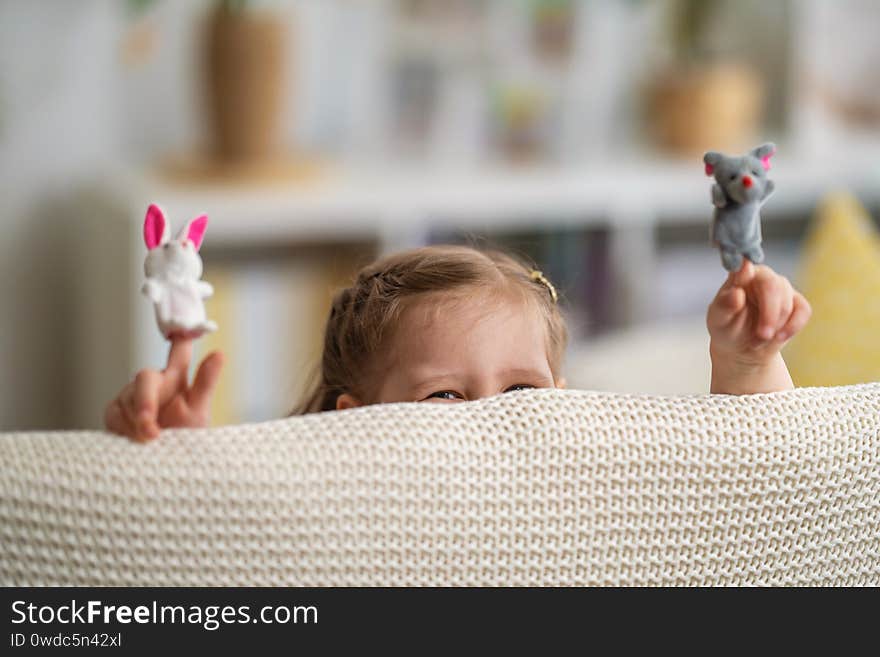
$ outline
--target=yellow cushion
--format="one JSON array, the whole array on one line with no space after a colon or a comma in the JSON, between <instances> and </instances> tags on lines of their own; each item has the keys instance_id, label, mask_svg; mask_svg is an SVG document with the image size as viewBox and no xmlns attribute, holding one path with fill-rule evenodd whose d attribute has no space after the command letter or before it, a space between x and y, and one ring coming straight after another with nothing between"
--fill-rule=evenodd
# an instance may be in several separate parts
<instances>
[{"instance_id":1,"label":"yellow cushion","mask_svg":"<svg viewBox=\"0 0 880 657\"><path fill-rule=\"evenodd\" d=\"M808 325L789 345L784 354L795 384L799 386L827 386L880 381L880 236L867 212L853 196L841 193L826 198L818 209L804 249L797 284L811 304L814 313Z\"/></svg>"}]
</instances>

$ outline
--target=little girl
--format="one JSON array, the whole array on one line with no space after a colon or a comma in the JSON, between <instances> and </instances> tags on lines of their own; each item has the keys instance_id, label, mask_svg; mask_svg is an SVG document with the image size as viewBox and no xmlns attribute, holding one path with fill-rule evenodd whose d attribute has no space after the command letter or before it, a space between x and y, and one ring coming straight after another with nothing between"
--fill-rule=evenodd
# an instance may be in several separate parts
<instances>
[{"instance_id":1,"label":"little girl","mask_svg":"<svg viewBox=\"0 0 880 657\"><path fill-rule=\"evenodd\" d=\"M557 303L557 292L543 274L502 253L459 246L432 246L395 253L361 269L353 285L336 293L326 326L320 371L311 391L294 412L298 414L345 409L367 404L410 401L446 403L474 400L505 392L531 388L564 387L561 367L568 333ZM734 394L781 391L794 388L779 349L806 324L811 312L809 305L784 277L746 260L738 272L731 273L708 308L707 325L711 338L711 393ZM155 438L164 427L206 427L210 400L222 367L222 354L214 351L203 360L191 386L186 379L192 352L192 339L174 338L165 370L142 370L106 408L105 421L108 430L140 440Z\"/></svg>"}]
</instances>

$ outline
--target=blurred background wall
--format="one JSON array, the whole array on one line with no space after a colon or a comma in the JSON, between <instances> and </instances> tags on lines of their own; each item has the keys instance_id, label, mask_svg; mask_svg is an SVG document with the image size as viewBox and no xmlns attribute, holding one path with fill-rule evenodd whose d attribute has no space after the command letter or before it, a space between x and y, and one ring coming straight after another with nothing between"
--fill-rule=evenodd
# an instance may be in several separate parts
<instances>
[{"instance_id":1,"label":"blurred background wall","mask_svg":"<svg viewBox=\"0 0 880 657\"><path fill-rule=\"evenodd\" d=\"M276 417L292 405L314 360L329 293L358 267L379 252L415 244L455 241L499 244L532 258L561 287L574 335L568 376L575 385L640 392L694 392L707 388L703 312L724 274L707 240L710 205L700 155L707 148L736 152L770 139L780 144L773 171L779 191L764 212L768 264L810 286L815 328L791 349L792 371L802 386L880 379L875 346L880 329L875 215L880 201L880 5L866 0L667 0L306 0L278 2L131 0L7 0L0 5L0 309L0 429L95 426L105 401L141 367L162 365L165 350L139 291L143 251L138 236L147 202L163 203L177 225L199 210L212 216L204 250L206 277L218 290L207 306L222 328L203 348L222 347L230 357L213 414L217 423ZM842 250L862 258L833 258Z\"/></svg>"}]
</instances>

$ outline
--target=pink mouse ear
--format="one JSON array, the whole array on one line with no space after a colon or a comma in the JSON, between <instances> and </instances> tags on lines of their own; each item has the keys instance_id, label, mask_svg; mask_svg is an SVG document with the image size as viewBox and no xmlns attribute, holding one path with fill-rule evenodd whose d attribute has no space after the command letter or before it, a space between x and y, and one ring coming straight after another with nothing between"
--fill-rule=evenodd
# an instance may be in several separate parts
<instances>
[{"instance_id":1,"label":"pink mouse ear","mask_svg":"<svg viewBox=\"0 0 880 657\"><path fill-rule=\"evenodd\" d=\"M769 170L771 168L770 159L775 152L768 155L764 156L761 160L762 165L765 170Z\"/></svg>"},{"instance_id":2,"label":"pink mouse ear","mask_svg":"<svg viewBox=\"0 0 880 657\"><path fill-rule=\"evenodd\" d=\"M196 250L199 250L204 237L207 226L208 219L207 215L201 215L190 222L187 227L187 238L193 243Z\"/></svg>"},{"instance_id":3,"label":"pink mouse ear","mask_svg":"<svg viewBox=\"0 0 880 657\"><path fill-rule=\"evenodd\" d=\"M151 204L148 208L145 218L144 229L144 238L147 248L151 250L168 240L167 239L167 223L161 209L156 204Z\"/></svg>"}]
</instances>

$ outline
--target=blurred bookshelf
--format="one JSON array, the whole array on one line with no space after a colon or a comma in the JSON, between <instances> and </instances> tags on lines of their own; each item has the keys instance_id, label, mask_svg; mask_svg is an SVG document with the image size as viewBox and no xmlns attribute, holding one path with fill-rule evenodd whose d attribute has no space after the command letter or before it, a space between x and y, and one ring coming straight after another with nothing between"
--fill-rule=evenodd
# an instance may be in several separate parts
<instances>
[{"instance_id":1,"label":"blurred bookshelf","mask_svg":"<svg viewBox=\"0 0 880 657\"><path fill-rule=\"evenodd\" d=\"M619 329L701 315L726 274L708 240L711 204L697 144L687 143L689 154L659 145L655 132L663 122L647 91L674 60L666 12L697 3L549 0L379 0L369 3L330 0L297 5L297 24L303 26L296 93L304 101L289 113L304 117L288 150L320 154L277 159L246 167L223 166L200 157L164 158L161 165L114 167L81 205L83 266L77 280L81 301L75 329L80 425L97 426L104 403L141 367L162 367L167 355L147 302L139 295L144 253L140 228L147 204L158 201L176 224L204 212L211 217L203 251L206 278L217 290L206 306L221 328L199 348L222 348L229 360L214 409L214 422L257 421L285 414L302 391L320 346L320 333L332 291L375 255L422 244L458 242L501 246L531 258L561 289L576 348L579 342ZM880 106L870 84L878 11L868 4L815 1L707 2L715 19L703 39L720 45L713 57L746 65L764 83L764 113L741 133L737 151L771 139L779 145L770 174L778 189L762 213L768 265L796 278L799 247L817 202L836 188L850 191L871 209L880 208L880 122L863 109ZM711 135L719 106L711 93L709 107L684 115L684 131Z\"/></svg>"},{"instance_id":2,"label":"blurred bookshelf","mask_svg":"<svg viewBox=\"0 0 880 657\"><path fill-rule=\"evenodd\" d=\"M699 163L645 158L602 167L512 168L479 171L378 168L363 170L327 167L321 176L264 183L176 183L157 170L134 169L108 177L81 207L83 230L78 233L86 266L78 282L84 299L88 290L104 289L103 297L82 305L75 333L80 340L80 402L74 407L93 411L79 421L94 426L94 412L140 368L164 366L167 346L158 334L150 305L139 293L145 251L142 241L143 213L150 202L160 203L175 226L203 212L211 217L204 246L205 279L215 285L216 295L207 301L208 313L219 322L221 331L200 343L200 352L221 347L229 358L214 417L224 423L275 418L292 408L319 353L321 330L333 291L375 255L402 248L440 242L463 242L504 247L534 260L560 287L575 342L609 330L702 311L725 276L716 251L708 246L709 186ZM847 187L869 203L880 204L880 168L848 157L830 167L813 167L787 154L783 145L773 167L778 191L764 213L768 263L793 276L798 242L817 202L828 187Z\"/></svg>"}]
</instances>

